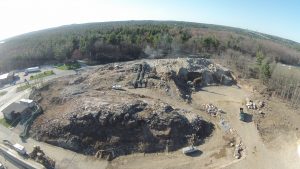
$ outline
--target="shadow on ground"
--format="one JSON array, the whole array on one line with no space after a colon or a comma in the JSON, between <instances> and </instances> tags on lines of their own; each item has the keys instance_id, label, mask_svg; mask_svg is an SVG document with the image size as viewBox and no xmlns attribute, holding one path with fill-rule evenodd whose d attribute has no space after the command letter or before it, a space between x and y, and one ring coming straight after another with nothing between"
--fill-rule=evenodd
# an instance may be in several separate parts
<instances>
[{"instance_id":1,"label":"shadow on ground","mask_svg":"<svg viewBox=\"0 0 300 169\"><path fill-rule=\"evenodd\" d=\"M245 116L244 119L245 117L244 122L249 123L253 121L252 118L253 120L253 115L252 114L244 113Z\"/></svg>"},{"instance_id":2,"label":"shadow on ground","mask_svg":"<svg viewBox=\"0 0 300 169\"><path fill-rule=\"evenodd\" d=\"M197 157L203 154L203 152L199 150L196 151L192 153L186 154L187 156L192 157Z\"/></svg>"}]
</instances>

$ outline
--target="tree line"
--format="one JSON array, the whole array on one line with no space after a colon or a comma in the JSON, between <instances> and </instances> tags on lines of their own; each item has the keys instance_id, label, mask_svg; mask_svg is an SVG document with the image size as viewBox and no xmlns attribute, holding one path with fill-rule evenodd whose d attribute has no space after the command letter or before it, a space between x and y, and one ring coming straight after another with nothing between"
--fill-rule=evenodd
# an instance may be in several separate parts
<instances>
[{"instance_id":1,"label":"tree line","mask_svg":"<svg viewBox=\"0 0 300 169\"><path fill-rule=\"evenodd\" d=\"M7 40L6 42L0 45L0 56L1 60L0 67L1 72L38 65L55 63L78 59L85 59L92 64L98 64L119 61L124 61L147 57L152 58L177 57L185 57L189 56L208 57L225 53L229 50L240 53L251 58L255 57L258 48L267 53L271 53L267 57L280 62L288 63L299 64L300 52L284 45L267 40L260 39L251 35L243 33L240 29L236 29L212 25L199 24L182 22L169 22L139 21L129 22L113 22L89 24L73 25L55 28L27 34Z\"/></svg>"}]
</instances>

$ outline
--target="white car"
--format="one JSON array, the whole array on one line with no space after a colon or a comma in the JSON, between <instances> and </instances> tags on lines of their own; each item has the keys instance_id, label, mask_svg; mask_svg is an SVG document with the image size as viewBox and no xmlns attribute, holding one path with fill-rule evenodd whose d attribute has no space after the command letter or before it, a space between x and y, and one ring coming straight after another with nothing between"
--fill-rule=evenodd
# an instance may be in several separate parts
<instances>
[{"instance_id":1,"label":"white car","mask_svg":"<svg viewBox=\"0 0 300 169\"><path fill-rule=\"evenodd\" d=\"M3 164L0 162L0 169L5 169Z\"/></svg>"},{"instance_id":2,"label":"white car","mask_svg":"<svg viewBox=\"0 0 300 169\"><path fill-rule=\"evenodd\" d=\"M117 90L122 90L122 86L120 85L114 85L113 84L112 89Z\"/></svg>"},{"instance_id":3,"label":"white car","mask_svg":"<svg viewBox=\"0 0 300 169\"><path fill-rule=\"evenodd\" d=\"M188 154L199 151L196 147L192 146L188 146L190 147L186 147L182 149L183 154Z\"/></svg>"}]
</instances>

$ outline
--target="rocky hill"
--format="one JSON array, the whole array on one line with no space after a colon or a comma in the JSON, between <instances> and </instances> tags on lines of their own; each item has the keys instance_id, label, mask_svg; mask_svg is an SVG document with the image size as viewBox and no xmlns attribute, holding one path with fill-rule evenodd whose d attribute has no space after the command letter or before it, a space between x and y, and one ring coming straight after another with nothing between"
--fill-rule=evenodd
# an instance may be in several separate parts
<instances>
[{"instance_id":1,"label":"rocky hill","mask_svg":"<svg viewBox=\"0 0 300 169\"><path fill-rule=\"evenodd\" d=\"M35 139L66 148L75 151L88 154L94 154L101 152L113 152L114 156L137 152L145 152L172 151L187 145L202 143L204 139L212 133L214 126L209 122L205 120L198 114L182 108L174 107L163 100L149 97L142 94L137 94L134 92L151 91L161 93L162 98L166 96L172 98L176 101L189 103L194 101L191 97L191 93L200 89L204 86L211 85L230 85L236 83L235 82L229 70L206 59L164 59L162 60L145 60L110 64L99 66L90 70L81 71L79 75L75 75L62 79L58 79L51 82L39 90L34 90L30 97L38 101L44 110L44 114L38 117L34 123L30 132L31 136Z\"/></svg>"}]
</instances>

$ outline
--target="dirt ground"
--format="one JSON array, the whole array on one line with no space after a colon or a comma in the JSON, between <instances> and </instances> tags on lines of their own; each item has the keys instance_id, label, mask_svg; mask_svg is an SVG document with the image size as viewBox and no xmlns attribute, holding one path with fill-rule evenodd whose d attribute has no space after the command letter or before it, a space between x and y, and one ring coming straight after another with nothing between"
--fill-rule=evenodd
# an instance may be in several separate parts
<instances>
[{"instance_id":1,"label":"dirt ground","mask_svg":"<svg viewBox=\"0 0 300 169\"><path fill-rule=\"evenodd\" d=\"M130 169L151 168L166 168L170 169L193 168L225 168L229 169L242 168L256 168L260 169L271 168L298 168L299 164L299 158L297 155L296 134L297 130L295 128L289 132L284 132L298 124L299 120L294 116L298 112L290 110L288 113L296 113L292 116L281 113L281 116L276 116L282 112L280 108L285 110L287 106L275 99L268 100L269 107L273 107L273 114L267 115L257 124L253 120L247 123L239 121L239 107L243 107L245 98L255 95L248 87L239 87L235 86L231 87L217 86L203 88L202 91L193 94L193 103L190 105L183 102L179 102L174 99L168 98L152 91L142 90L144 91L132 90L129 91L140 93L150 97L159 98L175 106L188 109L191 111L196 111L204 117L209 119L215 123L219 123L216 118L208 116L201 109L201 105L205 103L212 103L218 107L225 111L224 118L228 119L231 126L237 131L246 147L246 157L239 160L233 159L233 150L225 139L226 135L218 125L210 138L204 141L206 143L198 147L201 151L201 154L191 157L183 155L180 151L169 153L147 154L135 154L121 157L111 162L108 168L126 168ZM264 130L257 130L258 124L262 126L272 132L264 132ZM282 121L287 126L275 124L269 125L270 121L277 122ZM247 113L251 114L255 117L250 109ZM277 131L282 130L282 132Z\"/></svg>"}]
</instances>

